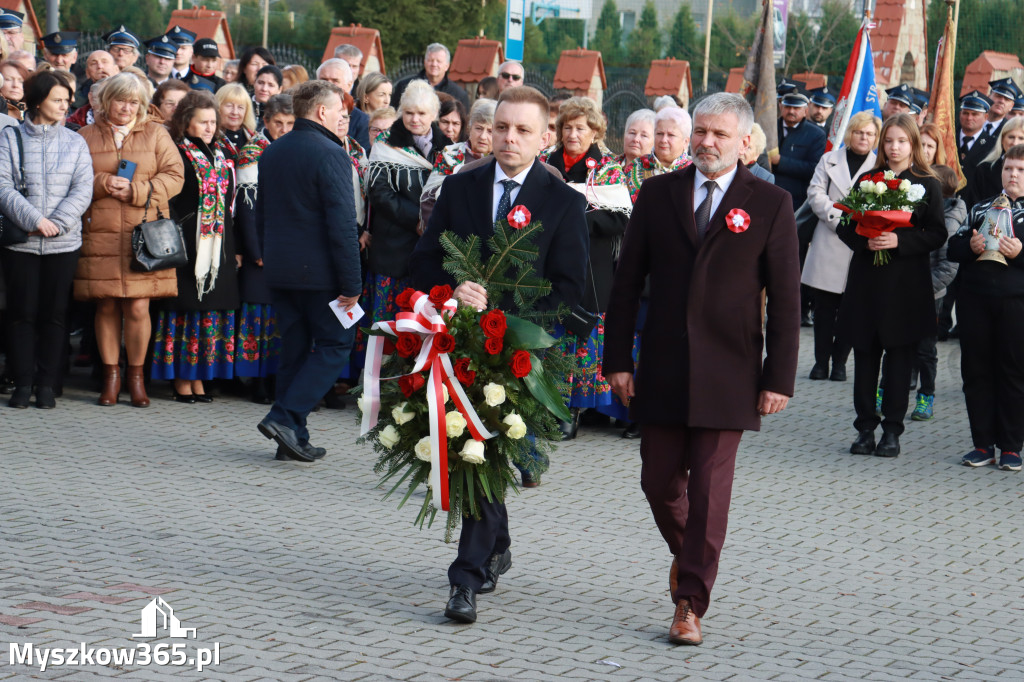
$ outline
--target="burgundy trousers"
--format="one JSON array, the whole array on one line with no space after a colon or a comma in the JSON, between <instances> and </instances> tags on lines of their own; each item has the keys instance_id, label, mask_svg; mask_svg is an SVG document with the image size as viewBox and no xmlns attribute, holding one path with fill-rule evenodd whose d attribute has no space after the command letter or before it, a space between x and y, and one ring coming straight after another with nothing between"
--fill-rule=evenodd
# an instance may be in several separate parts
<instances>
[{"instance_id":1,"label":"burgundy trousers","mask_svg":"<svg viewBox=\"0 0 1024 682\"><path fill-rule=\"evenodd\" d=\"M641 486L649 502L655 521L677 562L678 588L672 596L674 602L689 597L697 615L703 617L710 603L710 594L717 575L721 550L725 540L737 450L742 436L742 431L708 429L672 426L641 425L641 453L642 461Z\"/></svg>"}]
</instances>

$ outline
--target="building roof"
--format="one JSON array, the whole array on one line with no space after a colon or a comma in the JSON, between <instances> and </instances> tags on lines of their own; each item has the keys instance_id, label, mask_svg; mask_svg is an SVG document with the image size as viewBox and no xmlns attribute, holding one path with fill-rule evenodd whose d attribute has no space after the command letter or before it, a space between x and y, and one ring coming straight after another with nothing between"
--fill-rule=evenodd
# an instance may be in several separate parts
<instances>
[{"instance_id":1,"label":"building roof","mask_svg":"<svg viewBox=\"0 0 1024 682\"><path fill-rule=\"evenodd\" d=\"M678 94L685 83L688 95L693 93L690 65L688 61L671 58L652 60L651 66L645 86L645 95L649 96L672 95Z\"/></svg>"},{"instance_id":2,"label":"building roof","mask_svg":"<svg viewBox=\"0 0 1024 682\"><path fill-rule=\"evenodd\" d=\"M496 76L493 72L496 60L498 64L504 62L504 53L502 43L495 40L488 40L484 36L459 40L448 74L449 79L460 82L469 83L478 82L489 76Z\"/></svg>"},{"instance_id":3,"label":"building roof","mask_svg":"<svg viewBox=\"0 0 1024 682\"><path fill-rule=\"evenodd\" d=\"M34 9L30 0L0 0L0 7L20 12L25 15L24 24L33 34L31 38L32 42L39 43L42 36L41 28L38 22Z\"/></svg>"},{"instance_id":4,"label":"building roof","mask_svg":"<svg viewBox=\"0 0 1024 682\"><path fill-rule=\"evenodd\" d=\"M235 59L235 51L227 19L223 11L209 10L204 7L174 10L171 14L167 30L176 25L195 33L197 38L210 38L218 41L222 57L226 59ZM218 40L218 28L223 32L224 40Z\"/></svg>"},{"instance_id":5,"label":"building roof","mask_svg":"<svg viewBox=\"0 0 1024 682\"><path fill-rule=\"evenodd\" d=\"M790 78L790 80L798 81L804 84L806 90L818 89L827 85L827 76L811 72L805 72L803 73L793 74Z\"/></svg>"},{"instance_id":6,"label":"building roof","mask_svg":"<svg viewBox=\"0 0 1024 682\"><path fill-rule=\"evenodd\" d=\"M745 67L735 67L730 69L729 74L725 88L725 92L734 93L739 93L743 83Z\"/></svg>"},{"instance_id":7,"label":"building roof","mask_svg":"<svg viewBox=\"0 0 1024 682\"><path fill-rule=\"evenodd\" d=\"M571 50L565 50L561 54L553 82L555 88L574 90L589 90L595 71L599 72L602 88L608 87L601 52L578 48Z\"/></svg>"},{"instance_id":8,"label":"building roof","mask_svg":"<svg viewBox=\"0 0 1024 682\"><path fill-rule=\"evenodd\" d=\"M327 44L321 62L333 57L335 48L343 44L350 44L360 49L363 55L360 65L360 73L356 76L361 76L366 67L368 57L375 48L380 67L380 73L386 74L384 58L379 30L372 28L363 27L359 24L350 24L346 26L333 28Z\"/></svg>"},{"instance_id":9,"label":"building roof","mask_svg":"<svg viewBox=\"0 0 1024 682\"><path fill-rule=\"evenodd\" d=\"M985 50L973 61L967 65L960 94L962 96L976 89L986 94L989 90L989 81L993 80L995 71L1003 73L1016 71L1018 75L1014 80L1020 85L1022 76L1024 76L1024 65L1016 55Z\"/></svg>"},{"instance_id":10,"label":"building roof","mask_svg":"<svg viewBox=\"0 0 1024 682\"><path fill-rule=\"evenodd\" d=\"M904 0L877 0L873 18L876 27L869 32L872 45L872 55L877 79L888 84L892 69L902 67L902 55L897 62L896 55L900 34L905 15Z\"/></svg>"}]
</instances>

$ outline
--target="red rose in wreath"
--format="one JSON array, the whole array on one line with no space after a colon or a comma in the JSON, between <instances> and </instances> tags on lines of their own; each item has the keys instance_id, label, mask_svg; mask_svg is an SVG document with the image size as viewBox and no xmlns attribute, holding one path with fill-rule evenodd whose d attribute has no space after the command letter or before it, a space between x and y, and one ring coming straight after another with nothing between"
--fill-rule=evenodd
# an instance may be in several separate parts
<instances>
[{"instance_id":1,"label":"red rose in wreath","mask_svg":"<svg viewBox=\"0 0 1024 682\"><path fill-rule=\"evenodd\" d=\"M457 379L464 385L469 386L475 381L476 373L475 371L469 369L470 365L470 358L460 358L454 365L454 371Z\"/></svg>"},{"instance_id":2,"label":"red rose in wreath","mask_svg":"<svg viewBox=\"0 0 1024 682\"><path fill-rule=\"evenodd\" d=\"M397 295L395 300L396 304L402 309L408 311L412 311L412 296L417 292L412 288L407 288Z\"/></svg>"},{"instance_id":3,"label":"red rose in wreath","mask_svg":"<svg viewBox=\"0 0 1024 682\"><path fill-rule=\"evenodd\" d=\"M746 231L750 225L750 215L741 209L736 208L731 210L726 217L726 225L728 229L737 234Z\"/></svg>"},{"instance_id":4,"label":"red rose in wreath","mask_svg":"<svg viewBox=\"0 0 1024 682\"><path fill-rule=\"evenodd\" d=\"M481 327L488 338L502 339L507 329L507 321L504 312L500 310L492 310L481 317L480 322Z\"/></svg>"},{"instance_id":5,"label":"red rose in wreath","mask_svg":"<svg viewBox=\"0 0 1024 682\"><path fill-rule=\"evenodd\" d=\"M497 355L501 353L503 348L503 340L500 338L488 338L485 342L485 349L489 355Z\"/></svg>"},{"instance_id":6,"label":"red rose in wreath","mask_svg":"<svg viewBox=\"0 0 1024 682\"><path fill-rule=\"evenodd\" d=\"M394 341L389 338L385 338L383 345L383 355L391 355L395 353L397 349Z\"/></svg>"},{"instance_id":7,"label":"red rose in wreath","mask_svg":"<svg viewBox=\"0 0 1024 682\"><path fill-rule=\"evenodd\" d=\"M453 351L456 345L454 337L448 333L440 333L433 336L433 348L439 352L437 353L449 353Z\"/></svg>"},{"instance_id":8,"label":"red rose in wreath","mask_svg":"<svg viewBox=\"0 0 1024 682\"><path fill-rule=\"evenodd\" d=\"M517 350L513 355L509 364L513 375L517 378L523 378L529 374L532 368L530 353L524 350Z\"/></svg>"},{"instance_id":9,"label":"red rose in wreath","mask_svg":"<svg viewBox=\"0 0 1024 682\"><path fill-rule=\"evenodd\" d=\"M530 212L524 205L517 205L511 209L507 216L508 224L515 229L522 229L529 225L531 218Z\"/></svg>"},{"instance_id":10,"label":"red rose in wreath","mask_svg":"<svg viewBox=\"0 0 1024 682\"><path fill-rule=\"evenodd\" d=\"M436 309L448 301L452 296L452 288L447 284L432 287L428 295L429 300Z\"/></svg>"},{"instance_id":11,"label":"red rose in wreath","mask_svg":"<svg viewBox=\"0 0 1024 682\"><path fill-rule=\"evenodd\" d=\"M425 385L425 379L420 373L416 373L400 377L398 381L400 389L406 398L410 397Z\"/></svg>"},{"instance_id":12,"label":"red rose in wreath","mask_svg":"<svg viewBox=\"0 0 1024 682\"><path fill-rule=\"evenodd\" d=\"M417 335L405 332L399 332L397 337L396 346L397 351L400 357L407 358L412 356L418 353L422 344L422 339Z\"/></svg>"}]
</instances>

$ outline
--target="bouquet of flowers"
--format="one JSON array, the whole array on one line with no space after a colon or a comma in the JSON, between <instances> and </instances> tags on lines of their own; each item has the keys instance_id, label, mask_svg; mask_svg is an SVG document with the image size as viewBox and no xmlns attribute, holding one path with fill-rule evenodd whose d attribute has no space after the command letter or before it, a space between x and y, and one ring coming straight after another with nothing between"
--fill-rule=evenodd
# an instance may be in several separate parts
<instances>
[{"instance_id":1,"label":"bouquet of flowers","mask_svg":"<svg viewBox=\"0 0 1024 682\"><path fill-rule=\"evenodd\" d=\"M480 501L503 501L508 486L516 486L515 464L535 473L534 447L547 450L559 434L555 418L570 419L560 392L558 354L542 352L557 340L536 324L493 307L482 312L455 302L448 284L424 292L407 289L396 298L401 311L393 321L376 322L369 331L366 372L360 404L362 411L362 433L379 455L375 470L382 475L382 483L396 479L385 498L408 483L400 508L423 483L429 488L414 523L431 525L439 509L449 512L445 539L449 542L462 514L480 517ZM521 310L550 290L550 283L533 276L529 264L538 254L530 239L542 228L539 223L530 226L528 210L517 205L505 221L500 221L488 243L492 256L481 264L479 237L464 240L446 232L440 240L449 256L444 266L486 286L490 302L500 301L499 293L510 293Z\"/></svg>"},{"instance_id":2,"label":"bouquet of flowers","mask_svg":"<svg viewBox=\"0 0 1024 682\"><path fill-rule=\"evenodd\" d=\"M840 203L833 204L845 214L842 219L845 225L852 219L857 221L856 233L871 239L898 228L910 226L912 213L916 205L924 198L925 190L922 185L912 183L907 179L900 180L892 170L864 175L860 181ZM874 258L874 265L884 265L890 261L889 251L876 251Z\"/></svg>"}]
</instances>

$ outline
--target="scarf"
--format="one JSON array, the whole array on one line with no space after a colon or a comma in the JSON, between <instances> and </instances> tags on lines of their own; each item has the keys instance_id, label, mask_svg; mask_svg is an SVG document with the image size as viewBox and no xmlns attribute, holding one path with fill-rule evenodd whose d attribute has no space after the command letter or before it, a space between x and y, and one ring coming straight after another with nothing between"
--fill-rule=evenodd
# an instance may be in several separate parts
<instances>
[{"instance_id":1,"label":"scarf","mask_svg":"<svg viewBox=\"0 0 1024 682\"><path fill-rule=\"evenodd\" d=\"M629 216L632 210L632 203L626 176L622 167L605 147L599 146L602 157L591 166L589 158L587 162L590 169L585 183L567 182L567 186L581 193L588 201L588 210L603 210L620 213ZM556 146L541 152L539 160L546 163L555 153L564 153L561 147Z\"/></svg>"},{"instance_id":2,"label":"scarf","mask_svg":"<svg viewBox=\"0 0 1024 682\"><path fill-rule=\"evenodd\" d=\"M363 185L366 166L366 155L361 145L352 136L347 136L342 143L352 162L353 169L352 173L357 225L365 225L366 209L365 191Z\"/></svg>"},{"instance_id":3,"label":"scarf","mask_svg":"<svg viewBox=\"0 0 1024 682\"><path fill-rule=\"evenodd\" d=\"M691 164L689 156L684 153L667 166L658 159L655 153L651 152L647 155L639 157L626 167L625 171L632 201L635 202L642 182L650 177L685 168Z\"/></svg>"},{"instance_id":4,"label":"scarf","mask_svg":"<svg viewBox=\"0 0 1024 682\"><path fill-rule=\"evenodd\" d=\"M452 175L469 159L475 159L470 149L469 142L460 142L444 147L438 154L431 173L424 185L421 195L421 201L426 198L431 197L435 198L439 197L442 183L447 176Z\"/></svg>"},{"instance_id":5,"label":"scarf","mask_svg":"<svg viewBox=\"0 0 1024 682\"><path fill-rule=\"evenodd\" d=\"M249 208L254 209L257 194L258 172L258 162L263 152L270 145L270 140L261 132L252 137L239 151L235 163L237 175L237 190L242 196L242 200Z\"/></svg>"},{"instance_id":6,"label":"scarf","mask_svg":"<svg viewBox=\"0 0 1024 682\"><path fill-rule=\"evenodd\" d=\"M121 150L125 139L131 131L135 123L135 119L133 119L127 124L119 126L112 123L110 123L112 129L113 139L117 150Z\"/></svg>"},{"instance_id":7,"label":"scarf","mask_svg":"<svg viewBox=\"0 0 1024 682\"><path fill-rule=\"evenodd\" d=\"M197 216L195 273L198 299L202 300L203 295L213 290L221 262L228 191L230 187L233 164L220 149L214 147L212 163L205 153L190 139L186 137L179 144L194 169L199 186L199 202Z\"/></svg>"},{"instance_id":8,"label":"scarf","mask_svg":"<svg viewBox=\"0 0 1024 682\"><path fill-rule=\"evenodd\" d=\"M577 156L571 156L563 147L562 152L562 156L565 170L567 174L573 166L586 156L586 152L583 153Z\"/></svg>"},{"instance_id":9,"label":"scarf","mask_svg":"<svg viewBox=\"0 0 1024 682\"><path fill-rule=\"evenodd\" d=\"M418 183L422 183L424 174L432 170L433 164L418 153L416 149L411 147L395 147L390 144L390 131L386 131L377 138L377 143L371 148L366 175L366 182L369 187L383 174L390 187L397 192L402 192L402 175L405 174L406 189L411 190L413 185L412 174L416 174Z\"/></svg>"}]
</instances>

